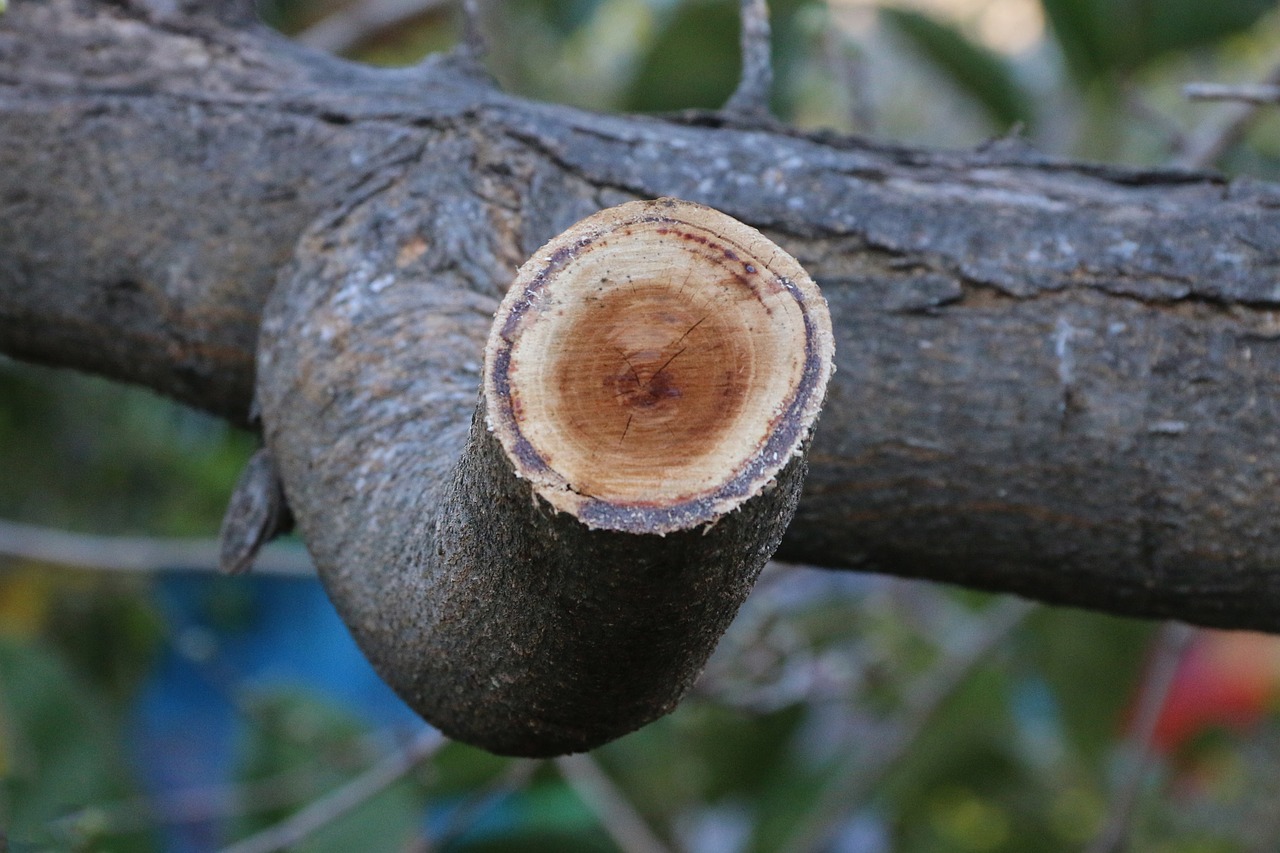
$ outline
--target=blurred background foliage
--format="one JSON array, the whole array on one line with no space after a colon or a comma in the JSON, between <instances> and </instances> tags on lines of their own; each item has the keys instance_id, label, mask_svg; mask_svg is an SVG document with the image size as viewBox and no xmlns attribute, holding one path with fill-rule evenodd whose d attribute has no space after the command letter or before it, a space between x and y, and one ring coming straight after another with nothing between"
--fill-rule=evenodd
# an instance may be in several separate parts
<instances>
[{"instance_id":1,"label":"blurred background foliage","mask_svg":"<svg viewBox=\"0 0 1280 853\"><path fill-rule=\"evenodd\" d=\"M874 576L772 566L691 697L674 715L594 753L588 763L509 761L451 743L297 846L298 850L743 851L1104 851L1108 827L1123 826L1134 850L1186 853L1280 850L1280 644L1260 635L1198 631L1180 637L1155 625ZM201 565L167 563L127 574L0 556L0 822L14 850L207 851L266 828L402 750L422 727L369 671L312 578L259 575L221 579ZM774 0L775 111L793 124L953 148L1016 132L1051 154L1154 165L1177 160L1232 109L1185 101L1180 88L1190 80L1255 81L1280 64L1280 14L1269 0ZM255 438L141 391L74 374L0 361L0 518L92 533L208 538ZM737 83L736 0L508 0L486 4L490 70L509 91L597 110L669 111L717 107ZM267 0L264 17L299 40L370 63L404 65L455 42L457 5L447 0ZM1266 113L1216 163L1229 173L1280 178L1280 121ZM1135 733L1167 659L1176 663L1147 748Z\"/></svg>"}]
</instances>

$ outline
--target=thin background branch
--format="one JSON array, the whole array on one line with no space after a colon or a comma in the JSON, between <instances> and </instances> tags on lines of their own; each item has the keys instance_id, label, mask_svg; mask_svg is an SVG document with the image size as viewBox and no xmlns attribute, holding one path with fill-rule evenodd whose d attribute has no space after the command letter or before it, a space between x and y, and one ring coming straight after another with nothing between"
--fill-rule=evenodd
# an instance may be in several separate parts
<instances>
[{"instance_id":1,"label":"thin background branch","mask_svg":"<svg viewBox=\"0 0 1280 853\"><path fill-rule=\"evenodd\" d=\"M1152 739L1180 663L1195 632L1195 628L1181 623L1169 622L1163 627L1158 638L1151 668L1142 686L1136 719L1127 739L1124 751L1128 753L1131 762L1126 776L1115 793L1107 821L1088 849L1088 853L1117 853L1127 848L1138 801L1144 784L1148 778L1152 754Z\"/></svg>"},{"instance_id":2,"label":"thin background branch","mask_svg":"<svg viewBox=\"0 0 1280 853\"><path fill-rule=\"evenodd\" d=\"M158 825L178 825L251 814L304 804L315 799L317 767L290 770L272 776L240 783L210 785L181 789L152 796L141 796L79 809L54 821L58 825L74 827L83 822L91 823L98 834L121 834L145 830Z\"/></svg>"},{"instance_id":3,"label":"thin background branch","mask_svg":"<svg viewBox=\"0 0 1280 853\"><path fill-rule=\"evenodd\" d=\"M876 110L870 95L870 81L866 58L861 49L847 40L836 26L828 26L824 32L821 44L823 59L828 70L843 92L848 104L847 115L851 132L871 134L876 130Z\"/></svg>"},{"instance_id":4,"label":"thin background branch","mask_svg":"<svg viewBox=\"0 0 1280 853\"><path fill-rule=\"evenodd\" d=\"M542 761L516 759L484 789L470 793L466 801L451 814L433 841L434 845L443 850L448 849L453 842L466 833L473 823L501 802L503 797L525 787L539 767L544 766Z\"/></svg>"},{"instance_id":5,"label":"thin background branch","mask_svg":"<svg viewBox=\"0 0 1280 853\"><path fill-rule=\"evenodd\" d=\"M1254 84L1226 84L1201 82L1188 84L1183 89L1184 94L1189 100L1212 101L1227 101L1242 102L1254 105L1264 105L1280 103L1280 86L1272 83Z\"/></svg>"},{"instance_id":6,"label":"thin background branch","mask_svg":"<svg viewBox=\"0 0 1280 853\"><path fill-rule=\"evenodd\" d=\"M794 853L809 853L823 849L836 832L841 821L864 802L901 761L933 721L946 702L968 678L1037 607L1035 603L1009 596L976 618L982 622L959 648L943 656L911 694L897 727L865 751L853 751L833 774L833 782L822 792L810 813L801 818L790 840L781 848Z\"/></svg>"},{"instance_id":7,"label":"thin background branch","mask_svg":"<svg viewBox=\"0 0 1280 853\"><path fill-rule=\"evenodd\" d=\"M154 572L164 570L202 572L217 572L220 548L218 540L211 538L163 538L136 536L105 536L75 533L58 529L4 520L0 520L0 555L50 564L120 572ZM304 577L314 576L314 566L303 548L278 543L264 547L254 562L254 573Z\"/></svg>"},{"instance_id":8,"label":"thin background branch","mask_svg":"<svg viewBox=\"0 0 1280 853\"><path fill-rule=\"evenodd\" d=\"M584 753L554 759L554 763L567 783L596 815L604 828L625 853L670 853L670 848L657 837L627 798L606 775L593 758Z\"/></svg>"},{"instance_id":9,"label":"thin background branch","mask_svg":"<svg viewBox=\"0 0 1280 853\"><path fill-rule=\"evenodd\" d=\"M403 778L434 755L446 741L440 733L432 729L425 729L402 749L390 754L367 771L336 790L314 801L285 820L224 849L222 853L269 853L294 847L313 834L366 802Z\"/></svg>"},{"instance_id":10,"label":"thin background branch","mask_svg":"<svg viewBox=\"0 0 1280 853\"><path fill-rule=\"evenodd\" d=\"M1259 85L1235 86L1201 83L1194 83L1184 87L1184 95L1194 100L1226 100L1238 102L1227 105L1218 116L1202 125L1190 138L1183 153L1175 159L1174 164L1187 168L1199 169L1212 167L1228 151L1240 142L1256 120L1263 106L1280 102L1280 56L1272 58L1272 69ZM1270 98L1258 97L1269 94Z\"/></svg>"},{"instance_id":11,"label":"thin background branch","mask_svg":"<svg viewBox=\"0 0 1280 853\"><path fill-rule=\"evenodd\" d=\"M462 8L462 35L458 48L461 55L479 67L488 51L488 44L483 32L481 0L461 0Z\"/></svg>"}]
</instances>

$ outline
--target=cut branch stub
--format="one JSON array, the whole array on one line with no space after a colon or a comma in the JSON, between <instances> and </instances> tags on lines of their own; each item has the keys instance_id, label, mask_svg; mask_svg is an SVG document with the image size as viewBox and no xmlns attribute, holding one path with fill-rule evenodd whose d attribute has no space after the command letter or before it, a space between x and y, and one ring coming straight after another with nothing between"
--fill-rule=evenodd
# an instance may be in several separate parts
<instances>
[{"instance_id":1,"label":"cut branch stub","mask_svg":"<svg viewBox=\"0 0 1280 853\"><path fill-rule=\"evenodd\" d=\"M573 515L591 528L661 534L712 522L763 490L801 446L816 418L830 373L833 344L825 302L799 263L758 232L717 211L690 203L666 199L626 204L592 216L550 242L523 267L499 311L486 351L485 396L490 424L516 469L553 508Z\"/></svg>"},{"instance_id":2,"label":"cut branch stub","mask_svg":"<svg viewBox=\"0 0 1280 853\"><path fill-rule=\"evenodd\" d=\"M400 272L401 246L424 226L410 215L393 219L406 233L395 234L383 209L370 202L308 238L263 315L258 388L267 438L293 511L334 604L381 676L421 715L450 736L499 753L541 756L591 749L669 712L689 689L793 518L805 469L804 457L830 374L833 344L826 303L799 264L757 232L722 214L690 203L662 200L629 204L591 216L551 242L523 267L489 330L480 402L465 433L458 394L441 395L441 383L467 377L485 330L474 311L459 310L449 291ZM442 216L457 209L435 198Z\"/></svg>"},{"instance_id":3,"label":"cut branch stub","mask_svg":"<svg viewBox=\"0 0 1280 853\"><path fill-rule=\"evenodd\" d=\"M591 216L552 241L521 269L495 320L486 351L484 389L468 444L438 518L435 554L450 581L432 605L436 623L458 637L462 653L448 675L460 685L438 684L407 697L432 722L453 736L501 753L544 755L590 749L668 713L692 684L793 517L805 468L804 457L832 367L833 342L825 301L798 263L756 231L707 207L665 199L631 203Z\"/></svg>"}]
</instances>

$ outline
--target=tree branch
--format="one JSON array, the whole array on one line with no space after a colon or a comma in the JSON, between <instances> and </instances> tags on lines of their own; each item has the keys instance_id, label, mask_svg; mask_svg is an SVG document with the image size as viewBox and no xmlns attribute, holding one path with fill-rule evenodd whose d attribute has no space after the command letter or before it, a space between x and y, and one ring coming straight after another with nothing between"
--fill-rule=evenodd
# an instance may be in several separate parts
<instances>
[{"instance_id":1,"label":"tree branch","mask_svg":"<svg viewBox=\"0 0 1280 853\"><path fill-rule=\"evenodd\" d=\"M276 377L294 390L265 408L272 444L290 444L282 475L303 531L348 624L407 696L438 688L421 673L423 628L440 614L441 591L422 576L439 504L467 444L487 329L513 271L550 238L588 214L629 199L671 196L707 204L763 230L817 279L831 308L839 365L810 455L810 478L778 556L796 562L924 577L1116 612L1280 631L1280 520L1269 498L1280 479L1280 324L1274 260L1280 256L1280 187L1182 171L1152 171L1059 162L1007 141L973 152L924 152L840 137L735 125L732 115L693 115L665 119L599 115L507 97L445 60L398 72L365 68L314 53L265 32L178 13L156 20L129 7L51 0L17 5L0 20L0 324L0 351L143 384L242 424L249 422L255 388L255 343L273 287L270 340L292 367ZM553 583L512 596L501 612L535 613L558 593ZM497 576L480 573L458 613L496 604ZM475 636L511 650L522 635L495 622ZM286 316L312 332L289 351ZM317 358L327 348L350 349L347 360ZM589 588L593 575L581 565L570 580Z\"/></svg>"},{"instance_id":2,"label":"tree branch","mask_svg":"<svg viewBox=\"0 0 1280 853\"><path fill-rule=\"evenodd\" d=\"M59 565L123 572L188 571L218 571L220 543L213 539L168 539L152 537L88 535L0 519L0 555ZM300 547L273 546L260 553L254 564L258 573L305 577L313 577L314 571L310 559Z\"/></svg>"},{"instance_id":3,"label":"tree branch","mask_svg":"<svg viewBox=\"0 0 1280 853\"><path fill-rule=\"evenodd\" d=\"M1114 795L1106 821L1087 849L1086 853L1121 853L1130 846L1130 837L1140 796L1147 781L1153 753L1153 738L1180 665L1195 635L1195 629L1181 623L1169 622L1164 625L1158 636L1152 661L1141 688L1135 717L1125 744L1128 765Z\"/></svg>"},{"instance_id":4,"label":"tree branch","mask_svg":"<svg viewBox=\"0 0 1280 853\"><path fill-rule=\"evenodd\" d=\"M487 312L433 303L441 294L402 262L438 232L411 215L386 221L381 203L362 206L310 233L266 309L259 346L258 388L267 443L278 461L288 500L338 610L379 673L406 701L446 734L501 753L537 756L585 750L639 727L671 709L692 683L785 530L798 500L805 446L830 372L831 338L824 303L800 266L757 232L696 204L661 201L629 204L594 215L532 254L491 321ZM450 342L464 330L489 337L482 368L469 341ZM460 408L472 405L476 383L484 388L468 434ZM385 374L387 352L403 354L394 378ZM440 215L457 216L460 209L444 200ZM368 278L353 288L352 268Z\"/></svg>"},{"instance_id":5,"label":"tree branch","mask_svg":"<svg viewBox=\"0 0 1280 853\"><path fill-rule=\"evenodd\" d=\"M488 50L486 40L482 30L481 21L482 16L480 0L461 0L463 23L463 32L459 47L467 59L479 65Z\"/></svg>"},{"instance_id":6,"label":"tree branch","mask_svg":"<svg viewBox=\"0 0 1280 853\"><path fill-rule=\"evenodd\" d=\"M1254 105L1263 105L1280 103L1280 86L1272 83L1246 84L1192 83L1184 87L1184 95L1191 100L1243 102Z\"/></svg>"}]
</instances>

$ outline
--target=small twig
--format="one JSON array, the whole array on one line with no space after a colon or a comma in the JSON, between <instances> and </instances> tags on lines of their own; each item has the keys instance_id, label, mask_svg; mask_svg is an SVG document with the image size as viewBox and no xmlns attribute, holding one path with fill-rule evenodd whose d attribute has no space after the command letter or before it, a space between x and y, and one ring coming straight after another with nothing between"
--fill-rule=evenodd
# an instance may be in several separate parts
<instances>
[{"instance_id":1,"label":"small twig","mask_svg":"<svg viewBox=\"0 0 1280 853\"><path fill-rule=\"evenodd\" d=\"M123 572L153 572L164 570L203 572L217 572L220 549L218 540L210 538L167 538L89 535L0 519L0 555L65 566ZM255 573L305 577L314 575L314 567L303 549L276 544L264 548L255 561Z\"/></svg>"},{"instance_id":2,"label":"small twig","mask_svg":"<svg viewBox=\"0 0 1280 853\"><path fill-rule=\"evenodd\" d=\"M794 629L789 615L811 609L818 601L828 605L839 600L856 601L859 609L865 608L872 587L881 590L891 585L916 583L880 577L873 579L842 575L804 565L770 562L763 571L752 594L694 688L694 696L756 714L767 714L791 704L824 702L848 695L865 675L865 668L848 668L842 662L860 657L851 646L837 646L820 651ZM834 658L843 661L832 666Z\"/></svg>"},{"instance_id":3,"label":"small twig","mask_svg":"<svg viewBox=\"0 0 1280 853\"><path fill-rule=\"evenodd\" d=\"M1263 105L1280 103L1280 85L1272 84L1224 84L1201 82L1188 84L1183 89L1184 96L1191 100L1210 101L1228 101L1243 102L1255 105Z\"/></svg>"},{"instance_id":4,"label":"small twig","mask_svg":"<svg viewBox=\"0 0 1280 853\"><path fill-rule=\"evenodd\" d=\"M906 755L948 700L973 672L1036 608L1036 603L1008 597L978 617L982 623L967 642L938 661L908 699L901 724L864 753L855 752L845 759L833 775L833 782L819 797L816 804L807 816L801 819L790 841L781 848L796 853L809 853L823 848L838 828L840 820L874 791L888 774Z\"/></svg>"},{"instance_id":5,"label":"small twig","mask_svg":"<svg viewBox=\"0 0 1280 853\"><path fill-rule=\"evenodd\" d=\"M346 53L376 35L414 18L441 10L458 0L360 0L326 17L312 26L294 35L294 39L313 48L337 54Z\"/></svg>"},{"instance_id":6,"label":"small twig","mask_svg":"<svg viewBox=\"0 0 1280 853\"><path fill-rule=\"evenodd\" d=\"M876 111L869 95L867 63L861 51L852 52L850 43L837 27L828 27L824 32L822 43L823 56L827 67L847 99L847 114L851 131L869 134L876 130Z\"/></svg>"},{"instance_id":7,"label":"small twig","mask_svg":"<svg viewBox=\"0 0 1280 853\"><path fill-rule=\"evenodd\" d=\"M725 104L723 110L757 118L770 116L769 102L773 85L773 70L771 54L771 38L767 0L741 0L741 34L742 72L738 87Z\"/></svg>"},{"instance_id":8,"label":"small twig","mask_svg":"<svg viewBox=\"0 0 1280 853\"><path fill-rule=\"evenodd\" d=\"M339 788L313 802L283 821L224 849L222 853L268 853L293 847L311 835L372 798L403 778L428 759L445 743L444 737L436 730L426 729L405 747L387 756L367 771Z\"/></svg>"},{"instance_id":9,"label":"small twig","mask_svg":"<svg viewBox=\"0 0 1280 853\"><path fill-rule=\"evenodd\" d=\"M501 797L524 787L543 762L534 760L515 760L483 790L470 794L467 800L450 815L445 825L434 840L434 844L441 850L447 850L454 841L468 830L470 826L489 809L494 807Z\"/></svg>"},{"instance_id":10,"label":"small twig","mask_svg":"<svg viewBox=\"0 0 1280 853\"><path fill-rule=\"evenodd\" d=\"M1152 105L1144 96L1140 88L1128 77L1121 81L1121 91L1125 106L1135 117L1149 125L1165 139L1166 151L1173 153L1185 151L1187 145L1186 130L1175 120Z\"/></svg>"},{"instance_id":11,"label":"small twig","mask_svg":"<svg viewBox=\"0 0 1280 853\"><path fill-rule=\"evenodd\" d=\"M1159 636L1152 665L1142 687L1136 719L1124 746L1133 761L1127 775L1117 790L1108 819L1088 849L1088 853L1116 853L1126 848L1142 785L1146 781L1152 754L1152 739L1180 664L1195 632L1194 628L1181 623L1170 622L1165 625Z\"/></svg>"},{"instance_id":12,"label":"small twig","mask_svg":"<svg viewBox=\"0 0 1280 853\"><path fill-rule=\"evenodd\" d=\"M653 832L624 795L589 755L579 754L553 759L565 781L595 814L603 827L625 853L669 853L669 849Z\"/></svg>"},{"instance_id":13,"label":"small twig","mask_svg":"<svg viewBox=\"0 0 1280 853\"><path fill-rule=\"evenodd\" d=\"M145 796L85 807L57 819L56 824L73 827L83 820L91 820L100 833L119 834L139 831L158 825L180 825L289 807L313 798L316 792L305 789L315 787L315 768L305 770L292 770L269 777L236 784L221 784L189 788L153 796Z\"/></svg>"},{"instance_id":14,"label":"small twig","mask_svg":"<svg viewBox=\"0 0 1280 853\"><path fill-rule=\"evenodd\" d=\"M458 48L460 55L479 66L488 51L487 42L483 33L482 23L482 13L480 0L462 0L463 34Z\"/></svg>"},{"instance_id":15,"label":"small twig","mask_svg":"<svg viewBox=\"0 0 1280 853\"><path fill-rule=\"evenodd\" d=\"M223 573L233 575L244 573L251 568L262 548L294 527L294 522L286 500L274 456L265 446L257 450L246 464L232 492L219 532L220 549L219 566Z\"/></svg>"},{"instance_id":16,"label":"small twig","mask_svg":"<svg viewBox=\"0 0 1280 853\"><path fill-rule=\"evenodd\" d=\"M1237 102L1228 105L1221 114L1191 137L1181 155L1173 163L1186 168L1200 169L1212 167L1222 156L1240 141L1257 118L1262 107L1269 104L1280 103L1280 60L1276 60L1264 81L1259 85L1237 86L1202 83L1190 84L1184 88L1184 95L1194 100L1225 100Z\"/></svg>"}]
</instances>

